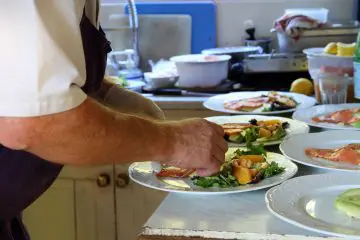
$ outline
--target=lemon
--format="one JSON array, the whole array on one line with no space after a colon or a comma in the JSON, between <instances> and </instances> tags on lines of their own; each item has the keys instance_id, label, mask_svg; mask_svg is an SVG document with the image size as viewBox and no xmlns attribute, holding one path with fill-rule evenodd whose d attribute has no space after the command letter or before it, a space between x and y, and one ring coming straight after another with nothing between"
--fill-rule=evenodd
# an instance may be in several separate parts
<instances>
[{"instance_id":1,"label":"lemon","mask_svg":"<svg viewBox=\"0 0 360 240\"><path fill-rule=\"evenodd\" d=\"M350 57L355 55L356 47L356 43L348 44L341 43L337 43L337 55L343 57Z\"/></svg>"},{"instance_id":2,"label":"lemon","mask_svg":"<svg viewBox=\"0 0 360 240\"><path fill-rule=\"evenodd\" d=\"M338 48L337 43L332 42L330 43L325 47L324 52L328 54L331 54L336 55L338 51Z\"/></svg>"},{"instance_id":3,"label":"lemon","mask_svg":"<svg viewBox=\"0 0 360 240\"><path fill-rule=\"evenodd\" d=\"M308 79L304 78L302 78L295 80L291 85L290 92L292 92L306 95L310 96L312 95L314 91L314 87L312 82Z\"/></svg>"}]
</instances>

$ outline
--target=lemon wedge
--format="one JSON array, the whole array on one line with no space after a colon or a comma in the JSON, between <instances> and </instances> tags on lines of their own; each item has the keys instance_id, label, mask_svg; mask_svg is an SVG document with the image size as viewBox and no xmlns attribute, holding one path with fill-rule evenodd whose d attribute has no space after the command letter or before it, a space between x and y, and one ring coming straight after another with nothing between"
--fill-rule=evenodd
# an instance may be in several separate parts
<instances>
[{"instance_id":1,"label":"lemon wedge","mask_svg":"<svg viewBox=\"0 0 360 240\"><path fill-rule=\"evenodd\" d=\"M356 49L356 43L348 44L341 43L337 43L337 55L343 57L350 57L355 55Z\"/></svg>"},{"instance_id":2,"label":"lemon wedge","mask_svg":"<svg viewBox=\"0 0 360 240\"><path fill-rule=\"evenodd\" d=\"M306 95L310 96L313 95L314 91L314 87L312 82L308 79L304 78L302 78L295 80L291 85L290 92L292 92Z\"/></svg>"},{"instance_id":3,"label":"lemon wedge","mask_svg":"<svg viewBox=\"0 0 360 240\"><path fill-rule=\"evenodd\" d=\"M338 48L337 43L332 42L328 44L324 49L324 53L330 54L337 55L338 51Z\"/></svg>"}]
</instances>

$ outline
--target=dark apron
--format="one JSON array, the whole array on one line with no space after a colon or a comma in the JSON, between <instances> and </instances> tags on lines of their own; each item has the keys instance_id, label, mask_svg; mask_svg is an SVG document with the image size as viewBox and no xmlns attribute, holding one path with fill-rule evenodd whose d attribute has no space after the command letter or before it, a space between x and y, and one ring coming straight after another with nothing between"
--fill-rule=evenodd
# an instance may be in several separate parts
<instances>
[{"instance_id":1,"label":"dark apron","mask_svg":"<svg viewBox=\"0 0 360 240\"><path fill-rule=\"evenodd\" d=\"M21 151L15 151L7 148L0 145L0 240L26 240L30 239L21 221L20 215L22 211L30 205L50 187L60 172L63 166L49 162L27 152ZM99 90L105 72L107 55L111 50L110 44L101 28L98 30L89 20L84 13L80 24L86 63L86 83L83 88L86 93L90 94Z\"/></svg>"}]
</instances>

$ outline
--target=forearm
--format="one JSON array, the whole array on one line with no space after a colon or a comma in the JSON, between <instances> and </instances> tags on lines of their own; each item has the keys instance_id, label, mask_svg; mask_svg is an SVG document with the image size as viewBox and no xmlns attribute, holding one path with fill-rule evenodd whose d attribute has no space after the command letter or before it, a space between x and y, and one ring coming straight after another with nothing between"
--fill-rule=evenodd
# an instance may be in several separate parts
<instances>
[{"instance_id":1,"label":"forearm","mask_svg":"<svg viewBox=\"0 0 360 240\"><path fill-rule=\"evenodd\" d=\"M110 82L105 79L100 90L96 94L94 97L101 103L113 109L123 113L126 113L149 118L159 119L163 120L165 117L164 113L154 102L147 98L139 94L117 86Z\"/></svg>"},{"instance_id":2,"label":"forearm","mask_svg":"<svg viewBox=\"0 0 360 240\"><path fill-rule=\"evenodd\" d=\"M63 164L80 165L87 165L116 163L120 164L124 163L137 161L156 160L163 161L171 154L172 148L171 144L172 134L167 124L144 119L138 117L120 113L105 107L91 99L88 99L80 106L72 110L58 114L33 118L0 118L0 123L3 129L0 133L0 143L14 149L24 150L32 153L50 161Z\"/></svg>"}]
</instances>

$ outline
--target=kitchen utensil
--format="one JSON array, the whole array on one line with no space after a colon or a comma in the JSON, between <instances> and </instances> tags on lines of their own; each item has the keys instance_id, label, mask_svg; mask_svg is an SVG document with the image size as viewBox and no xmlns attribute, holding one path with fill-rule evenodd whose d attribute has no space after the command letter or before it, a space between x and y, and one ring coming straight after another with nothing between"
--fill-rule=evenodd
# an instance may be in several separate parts
<instances>
[{"instance_id":1,"label":"kitchen utensil","mask_svg":"<svg viewBox=\"0 0 360 240\"><path fill-rule=\"evenodd\" d=\"M149 72L144 74L144 78L146 83L153 89L155 89L173 87L175 83L178 79L178 76L171 76L164 74L162 75L158 73L153 73Z\"/></svg>"},{"instance_id":2,"label":"kitchen utensil","mask_svg":"<svg viewBox=\"0 0 360 240\"><path fill-rule=\"evenodd\" d=\"M272 32L276 33L277 37L278 47L278 52L285 53L299 53L308 48L312 48L322 46L326 46L330 42L341 42L348 43L355 42L359 31L359 22L355 21L349 22L340 22L328 23L327 27L322 28L306 29L302 32L300 39L295 40L290 37L286 34L282 32L277 32L273 29Z\"/></svg>"},{"instance_id":3,"label":"kitchen utensil","mask_svg":"<svg viewBox=\"0 0 360 240\"><path fill-rule=\"evenodd\" d=\"M244 23L245 32L250 36L246 39L249 40L255 40L255 35L256 29L252 20L246 20Z\"/></svg>"},{"instance_id":4,"label":"kitchen utensil","mask_svg":"<svg viewBox=\"0 0 360 240\"><path fill-rule=\"evenodd\" d=\"M258 190L277 185L292 177L296 174L298 169L296 165L280 154L267 152L268 161L274 161L285 168L285 172L281 174L263 180L258 183L230 188L225 188L215 187L206 189L193 185L190 178L180 179L167 178L161 179L157 178L154 174L154 170L159 170L159 164L152 162L134 163L129 168L129 177L135 182L143 186L153 189L169 192L174 192L190 194L215 195L233 194ZM227 154L232 154L238 148L230 148Z\"/></svg>"},{"instance_id":5,"label":"kitchen utensil","mask_svg":"<svg viewBox=\"0 0 360 240\"><path fill-rule=\"evenodd\" d=\"M252 40L248 39L244 41L244 45L250 47L261 47L263 51L263 53L270 53L271 51L271 47L272 39L270 38L259 38Z\"/></svg>"},{"instance_id":6,"label":"kitchen utensil","mask_svg":"<svg viewBox=\"0 0 360 240\"><path fill-rule=\"evenodd\" d=\"M340 174L336 173L324 174L305 176L291 179L280 185L269 190L266 194L265 198L266 204L270 212L280 219L293 225L304 229L324 234L353 240L360 239L360 219L352 219L335 208L335 202L338 195L350 189L355 189L360 188L360 174L342 173Z\"/></svg>"},{"instance_id":7,"label":"kitchen utensil","mask_svg":"<svg viewBox=\"0 0 360 240\"><path fill-rule=\"evenodd\" d=\"M251 54L259 54L263 53L263 49L261 47L257 46L239 46L237 47L230 47L220 48L206 49L202 51L202 54L213 55L230 55L231 57L231 62L234 63L242 61L245 57Z\"/></svg>"},{"instance_id":8,"label":"kitchen utensil","mask_svg":"<svg viewBox=\"0 0 360 240\"><path fill-rule=\"evenodd\" d=\"M308 72L307 57L303 54L291 54L275 53L270 54L253 54L246 57L243 62L243 69L244 73L271 73L276 72L274 73L285 72Z\"/></svg>"},{"instance_id":9,"label":"kitchen utensil","mask_svg":"<svg viewBox=\"0 0 360 240\"><path fill-rule=\"evenodd\" d=\"M328 129L339 130L348 130L352 131L356 130L360 131L360 128L353 127L349 126L345 126L338 124L322 123L318 123L311 120L315 117L328 114L344 109L359 108L360 104L335 104L333 105L321 105L309 107L310 108L299 109L292 115L293 119L301 121L311 126L325 129L330 130Z\"/></svg>"},{"instance_id":10,"label":"kitchen utensil","mask_svg":"<svg viewBox=\"0 0 360 240\"><path fill-rule=\"evenodd\" d=\"M211 110L224 113L231 114L237 114L246 115L250 114L257 115L274 115L294 112L298 109L308 108L315 105L316 103L315 99L304 95L300 94L285 92L277 92L281 95L291 96L295 101L299 103L297 107L292 109L284 110L280 111L262 112L250 112L252 113L247 112L237 111L226 109L224 107L224 103L228 101L242 99L257 97L269 94L269 91L255 91L253 92L237 92L226 94L218 95L210 98L204 102L204 107Z\"/></svg>"},{"instance_id":11,"label":"kitchen utensil","mask_svg":"<svg viewBox=\"0 0 360 240\"><path fill-rule=\"evenodd\" d=\"M342 147L348 144L359 143L360 141L360 131L353 131L339 130L331 131L326 131L318 133L302 134L294 135L287 139L283 141L280 145L280 149L281 153L291 159L291 160L304 165L321 169L325 169L331 171L336 171L351 172L360 173L360 166L358 165L349 164L321 159L317 159L308 157L305 153L305 149L309 148L326 149L332 149Z\"/></svg>"},{"instance_id":12,"label":"kitchen utensil","mask_svg":"<svg viewBox=\"0 0 360 240\"><path fill-rule=\"evenodd\" d=\"M253 142L253 145L263 144L265 146L278 145L283 141L297 134L308 133L310 128L305 123L287 118L281 117L270 116L250 115L243 115L239 116L219 116L209 117L205 119L209 121L218 124L224 124L229 123L233 124L240 123L249 123L253 118L259 121L274 120L280 120L281 122L285 122L289 123L289 127L290 128L286 129L287 135L283 139L274 141L269 141ZM234 147L243 147L247 145L244 143L236 143L228 142L229 146Z\"/></svg>"},{"instance_id":13,"label":"kitchen utensil","mask_svg":"<svg viewBox=\"0 0 360 240\"><path fill-rule=\"evenodd\" d=\"M195 54L191 55L184 55L172 57L169 61L175 62L176 66L179 76L179 80L177 84L180 88L188 88L197 87L206 88L218 86L223 80L227 79L228 74L229 62L231 56L227 55L209 56L201 54Z\"/></svg>"},{"instance_id":14,"label":"kitchen utensil","mask_svg":"<svg viewBox=\"0 0 360 240\"><path fill-rule=\"evenodd\" d=\"M321 102L320 90L319 81L319 75L323 72L338 74L342 76L347 75L350 77L354 76L354 64L353 66L354 57L342 57L334 55L324 53L324 48L310 48L303 50L307 57L309 73L314 82L315 94L318 102ZM348 94L348 103L354 102L354 86L353 79L349 78L348 89L347 96Z\"/></svg>"},{"instance_id":15,"label":"kitchen utensil","mask_svg":"<svg viewBox=\"0 0 360 240\"><path fill-rule=\"evenodd\" d=\"M348 89L349 77L336 75L334 74L319 74L318 77L319 86L321 98L321 103L326 104L343 104L347 102L347 95Z\"/></svg>"},{"instance_id":16,"label":"kitchen utensil","mask_svg":"<svg viewBox=\"0 0 360 240\"><path fill-rule=\"evenodd\" d=\"M323 23L325 23L329 20L328 19L329 10L325 8L296 8L292 9L285 9L285 14L288 15L303 15L319 21Z\"/></svg>"}]
</instances>

